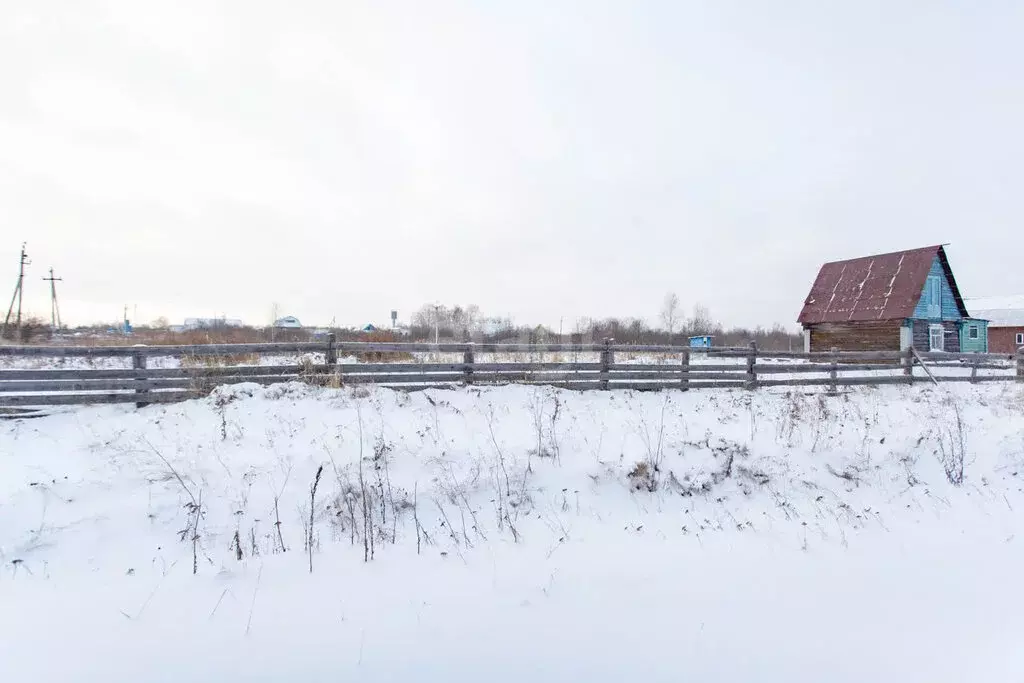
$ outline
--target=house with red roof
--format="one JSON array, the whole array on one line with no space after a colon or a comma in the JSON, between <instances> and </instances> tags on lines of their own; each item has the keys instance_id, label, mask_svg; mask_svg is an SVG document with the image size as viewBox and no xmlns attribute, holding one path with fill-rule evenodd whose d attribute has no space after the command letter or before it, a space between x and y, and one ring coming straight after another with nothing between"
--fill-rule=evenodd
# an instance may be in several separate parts
<instances>
[{"instance_id":1,"label":"house with red roof","mask_svg":"<svg viewBox=\"0 0 1024 683\"><path fill-rule=\"evenodd\" d=\"M805 351L820 352L835 349L848 351L889 350L904 350L912 346L922 351L946 351L953 352L988 351L987 321L970 316L958 287L943 245L826 263L820 268L797 321L804 327Z\"/></svg>"}]
</instances>

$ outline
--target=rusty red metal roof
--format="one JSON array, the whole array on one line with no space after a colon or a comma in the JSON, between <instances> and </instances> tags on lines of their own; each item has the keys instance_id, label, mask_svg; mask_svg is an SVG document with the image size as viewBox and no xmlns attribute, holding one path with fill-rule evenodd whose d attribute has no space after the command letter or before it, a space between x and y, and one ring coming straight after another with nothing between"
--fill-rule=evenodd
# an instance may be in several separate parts
<instances>
[{"instance_id":1,"label":"rusty red metal roof","mask_svg":"<svg viewBox=\"0 0 1024 683\"><path fill-rule=\"evenodd\" d=\"M805 325L827 322L871 321L911 318L923 292L928 274L936 257L940 259L962 314L967 314L942 246L937 245L923 248L827 263L822 266L801 311L798 322Z\"/></svg>"}]
</instances>

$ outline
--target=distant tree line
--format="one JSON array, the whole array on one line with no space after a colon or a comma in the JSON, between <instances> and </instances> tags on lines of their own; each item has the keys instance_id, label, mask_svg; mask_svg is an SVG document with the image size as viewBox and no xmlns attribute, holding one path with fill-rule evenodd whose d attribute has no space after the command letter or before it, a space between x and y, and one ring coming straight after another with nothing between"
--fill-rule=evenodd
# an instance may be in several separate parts
<instances>
[{"instance_id":1,"label":"distant tree line","mask_svg":"<svg viewBox=\"0 0 1024 683\"><path fill-rule=\"evenodd\" d=\"M655 326L642 318L579 318L569 327L559 330L540 325L516 325L510 318L485 315L477 305L445 305L437 303L423 305L412 315L409 327L396 330L381 329L370 333L355 329L330 328L339 341L433 341L450 342L470 339L498 343L598 343L607 338L621 344L687 345L689 336L712 335L714 346L746 346L753 340L764 350L800 350L803 344L802 336L778 324L770 328L726 328L717 322L707 307L698 303L687 314L675 293L665 295ZM136 343L193 343L289 342L310 341L323 337L324 329L318 334L311 329L274 329L270 327L236 327L224 325L196 330L170 331L166 317L136 327L132 336ZM23 321L22 340L29 343L49 338L51 331L45 321L33 318ZM64 331L88 336L120 336L104 325ZM17 341L17 336L12 333L9 341ZM279 312L275 304L273 316Z\"/></svg>"},{"instance_id":2,"label":"distant tree line","mask_svg":"<svg viewBox=\"0 0 1024 683\"><path fill-rule=\"evenodd\" d=\"M755 340L759 347L768 350L799 350L803 343L801 335L777 324L770 328L760 327L749 328L739 327L726 328L714 318L707 306L697 303L687 315L682 309L677 294L669 293L665 298L658 317L659 325L653 326L644 318L582 318L575 322L571 329L555 330L543 325L516 325L508 318L485 316L477 305L458 305L426 304L413 314L407 333L410 339L418 341L433 341L435 336L441 341L461 341L470 339L493 342L544 343L598 343L607 337L621 344L645 344L686 345L691 336L712 335L714 346L745 346Z\"/></svg>"}]
</instances>

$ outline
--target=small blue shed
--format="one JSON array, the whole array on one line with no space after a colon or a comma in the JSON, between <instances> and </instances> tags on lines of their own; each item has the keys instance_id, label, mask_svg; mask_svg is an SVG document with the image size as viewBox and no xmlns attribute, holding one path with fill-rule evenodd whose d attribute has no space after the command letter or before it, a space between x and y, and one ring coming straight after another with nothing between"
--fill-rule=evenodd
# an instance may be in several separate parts
<instances>
[{"instance_id":1,"label":"small blue shed","mask_svg":"<svg viewBox=\"0 0 1024 683\"><path fill-rule=\"evenodd\" d=\"M704 349L711 348L713 337L710 335L689 336L689 347L695 349Z\"/></svg>"}]
</instances>

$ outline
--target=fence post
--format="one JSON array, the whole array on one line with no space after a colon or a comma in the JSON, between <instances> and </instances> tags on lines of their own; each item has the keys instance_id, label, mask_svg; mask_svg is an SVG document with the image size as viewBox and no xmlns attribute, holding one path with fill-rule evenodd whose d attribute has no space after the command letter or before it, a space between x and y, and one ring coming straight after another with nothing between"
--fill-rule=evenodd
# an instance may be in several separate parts
<instances>
[{"instance_id":1,"label":"fence post","mask_svg":"<svg viewBox=\"0 0 1024 683\"><path fill-rule=\"evenodd\" d=\"M609 388L610 368L614 361L613 352L611 348L612 338L604 338L604 347L601 352L600 361L601 368L600 371L600 380L599 385L601 390L606 390Z\"/></svg>"},{"instance_id":2,"label":"fence post","mask_svg":"<svg viewBox=\"0 0 1024 683\"><path fill-rule=\"evenodd\" d=\"M756 366L755 366L758 350L757 341L750 341L750 351L747 357L746 367L747 375L747 388L752 389L756 388L757 384Z\"/></svg>"},{"instance_id":3,"label":"fence post","mask_svg":"<svg viewBox=\"0 0 1024 683\"><path fill-rule=\"evenodd\" d=\"M326 371L328 386L335 386L329 382L336 381L340 387L340 376L337 371L337 356L336 335L333 333L329 333L327 339L327 347L325 353L325 357Z\"/></svg>"},{"instance_id":4,"label":"fence post","mask_svg":"<svg viewBox=\"0 0 1024 683\"><path fill-rule=\"evenodd\" d=\"M132 357L133 363L133 370L139 371L140 370L145 371L147 367L147 354L141 349L134 352ZM142 399L146 398L149 392L147 388L140 388L135 390L137 397L136 408L142 408L148 406L148 402ZM148 378L145 376L145 372L139 373L134 373L136 381L144 382L148 382ZM145 345L135 345L142 348Z\"/></svg>"},{"instance_id":5,"label":"fence post","mask_svg":"<svg viewBox=\"0 0 1024 683\"><path fill-rule=\"evenodd\" d=\"M972 367L970 381L972 384L977 382L978 365L980 361L980 358L977 351L975 356L972 362Z\"/></svg>"},{"instance_id":6,"label":"fence post","mask_svg":"<svg viewBox=\"0 0 1024 683\"><path fill-rule=\"evenodd\" d=\"M1018 350L1016 360L1016 382L1024 382L1024 349L1020 349L1022 350Z\"/></svg>"},{"instance_id":7,"label":"fence post","mask_svg":"<svg viewBox=\"0 0 1024 683\"><path fill-rule=\"evenodd\" d=\"M915 361L913 345L911 345L906 351L904 355L904 374L907 378L907 382L912 385L913 381L913 366Z\"/></svg>"},{"instance_id":8,"label":"fence post","mask_svg":"<svg viewBox=\"0 0 1024 683\"><path fill-rule=\"evenodd\" d=\"M838 363L835 357L833 357L829 372L830 382L828 393L833 394L838 393L838 385L837 381L838 377ZM832 347L831 351L833 354L838 352L837 347Z\"/></svg>"},{"instance_id":9,"label":"fence post","mask_svg":"<svg viewBox=\"0 0 1024 683\"><path fill-rule=\"evenodd\" d=\"M690 351L687 349L682 351L681 358L681 382L680 387L682 391L689 391Z\"/></svg>"},{"instance_id":10,"label":"fence post","mask_svg":"<svg viewBox=\"0 0 1024 683\"><path fill-rule=\"evenodd\" d=\"M334 368L332 367L337 365L337 359L336 336L333 332L328 335L327 347L325 354L325 362L329 369L329 370Z\"/></svg>"},{"instance_id":11,"label":"fence post","mask_svg":"<svg viewBox=\"0 0 1024 683\"><path fill-rule=\"evenodd\" d=\"M464 361L464 383L467 387L473 384L473 375L474 371L473 366L475 362L474 342L469 342L468 347L464 352L463 363Z\"/></svg>"}]
</instances>

